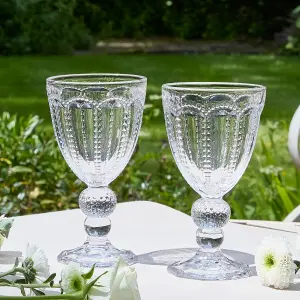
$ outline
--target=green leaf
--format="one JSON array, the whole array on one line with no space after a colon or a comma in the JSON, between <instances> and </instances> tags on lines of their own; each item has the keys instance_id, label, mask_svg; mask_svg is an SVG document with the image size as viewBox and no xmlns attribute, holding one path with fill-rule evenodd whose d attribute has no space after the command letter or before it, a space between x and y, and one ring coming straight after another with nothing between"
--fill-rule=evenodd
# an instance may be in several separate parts
<instances>
[{"instance_id":1,"label":"green leaf","mask_svg":"<svg viewBox=\"0 0 300 300\"><path fill-rule=\"evenodd\" d=\"M290 198L294 200L294 204L295 202L297 204L299 201L299 196L298 195L293 193L289 193Z\"/></svg>"},{"instance_id":2,"label":"green leaf","mask_svg":"<svg viewBox=\"0 0 300 300\"><path fill-rule=\"evenodd\" d=\"M294 208L294 206L286 190L281 184L278 178L276 177L275 181L276 183L276 188L283 202L283 204L287 212L289 212L293 210Z\"/></svg>"},{"instance_id":3,"label":"green leaf","mask_svg":"<svg viewBox=\"0 0 300 300\"><path fill-rule=\"evenodd\" d=\"M42 185L47 183L47 181L45 180L39 180L35 181L35 184L38 185Z\"/></svg>"},{"instance_id":4,"label":"green leaf","mask_svg":"<svg viewBox=\"0 0 300 300\"><path fill-rule=\"evenodd\" d=\"M85 287L83 291L83 296L85 297L88 293L91 288L96 284L99 279L107 273L107 271L105 272L99 276L97 277L85 286Z\"/></svg>"},{"instance_id":5,"label":"green leaf","mask_svg":"<svg viewBox=\"0 0 300 300\"><path fill-rule=\"evenodd\" d=\"M22 166L15 166L11 168L10 171L10 175L18 173L31 173L32 171L32 169L28 167Z\"/></svg>"},{"instance_id":6,"label":"green leaf","mask_svg":"<svg viewBox=\"0 0 300 300\"><path fill-rule=\"evenodd\" d=\"M26 280L24 279L18 279L14 281L15 283L20 284L26 284Z\"/></svg>"},{"instance_id":7,"label":"green leaf","mask_svg":"<svg viewBox=\"0 0 300 300\"><path fill-rule=\"evenodd\" d=\"M294 262L299 269L300 266L300 261L294 260Z\"/></svg>"},{"instance_id":8,"label":"green leaf","mask_svg":"<svg viewBox=\"0 0 300 300\"><path fill-rule=\"evenodd\" d=\"M300 29L300 18L297 19L295 24L298 29Z\"/></svg>"},{"instance_id":9,"label":"green leaf","mask_svg":"<svg viewBox=\"0 0 300 300\"><path fill-rule=\"evenodd\" d=\"M50 199L44 199L40 201L40 203L42 206L45 205L54 204L58 202Z\"/></svg>"},{"instance_id":10,"label":"green leaf","mask_svg":"<svg viewBox=\"0 0 300 300\"><path fill-rule=\"evenodd\" d=\"M56 277L56 273L51 274L48 278L49 279L47 279L42 283L46 284L52 281L54 281L52 280Z\"/></svg>"},{"instance_id":11,"label":"green leaf","mask_svg":"<svg viewBox=\"0 0 300 300\"><path fill-rule=\"evenodd\" d=\"M89 280L91 277L92 279L92 277L94 273L95 267L95 263L90 270L88 270L90 271L86 273L81 275L85 280Z\"/></svg>"},{"instance_id":12,"label":"green leaf","mask_svg":"<svg viewBox=\"0 0 300 300\"><path fill-rule=\"evenodd\" d=\"M34 288L31 289L36 296L41 296L45 295L45 293L41 291Z\"/></svg>"},{"instance_id":13,"label":"green leaf","mask_svg":"<svg viewBox=\"0 0 300 300\"><path fill-rule=\"evenodd\" d=\"M153 107L153 104L145 104L144 106L144 110L149 109Z\"/></svg>"},{"instance_id":14,"label":"green leaf","mask_svg":"<svg viewBox=\"0 0 300 300\"><path fill-rule=\"evenodd\" d=\"M154 117L158 117L160 114L160 109L159 108L155 108L153 111L153 115Z\"/></svg>"},{"instance_id":15,"label":"green leaf","mask_svg":"<svg viewBox=\"0 0 300 300\"><path fill-rule=\"evenodd\" d=\"M295 270L295 274L299 271L300 267L300 261L294 260L294 262L297 267Z\"/></svg>"},{"instance_id":16,"label":"green leaf","mask_svg":"<svg viewBox=\"0 0 300 300\"><path fill-rule=\"evenodd\" d=\"M19 258L17 257L14 264L14 268L16 268L19 264Z\"/></svg>"},{"instance_id":17,"label":"green leaf","mask_svg":"<svg viewBox=\"0 0 300 300\"><path fill-rule=\"evenodd\" d=\"M26 293L23 285L21 285L20 288L21 294L24 296L26 296Z\"/></svg>"},{"instance_id":18,"label":"green leaf","mask_svg":"<svg viewBox=\"0 0 300 300\"><path fill-rule=\"evenodd\" d=\"M262 139L261 138L261 143L263 151L263 154L266 156L268 164L270 164L270 165L274 163L274 161L272 157L271 153L266 145L264 140Z\"/></svg>"},{"instance_id":19,"label":"green leaf","mask_svg":"<svg viewBox=\"0 0 300 300\"><path fill-rule=\"evenodd\" d=\"M300 13L300 5L296 7L292 12L292 14L294 14L295 15Z\"/></svg>"},{"instance_id":20,"label":"green leaf","mask_svg":"<svg viewBox=\"0 0 300 300\"><path fill-rule=\"evenodd\" d=\"M33 131L40 122L41 124L41 121L39 117L38 116L34 116L29 120L30 124L29 125L26 129L23 134L23 136L25 139L32 134Z\"/></svg>"},{"instance_id":21,"label":"green leaf","mask_svg":"<svg viewBox=\"0 0 300 300\"><path fill-rule=\"evenodd\" d=\"M0 281L0 283L5 283L9 285L12 283L8 280L3 278L1 278Z\"/></svg>"},{"instance_id":22,"label":"green leaf","mask_svg":"<svg viewBox=\"0 0 300 300\"><path fill-rule=\"evenodd\" d=\"M9 234L9 232L13 224L14 220L15 219L10 218L6 218L0 221L0 233L1 235L6 237L7 238Z\"/></svg>"},{"instance_id":23,"label":"green leaf","mask_svg":"<svg viewBox=\"0 0 300 300\"><path fill-rule=\"evenodd\" d=\"M7 165L11 165L12 163L9 159L5 158L0 158L0 162L5 162Z\"/></svg>"}]
</instances>

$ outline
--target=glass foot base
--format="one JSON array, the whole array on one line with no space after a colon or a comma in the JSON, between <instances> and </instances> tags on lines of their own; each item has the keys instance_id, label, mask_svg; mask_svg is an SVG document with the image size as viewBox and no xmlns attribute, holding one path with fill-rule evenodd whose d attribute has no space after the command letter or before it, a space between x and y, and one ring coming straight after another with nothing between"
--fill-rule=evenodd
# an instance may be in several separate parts
<instances>
[{"instance_id":1,"label":"glass foot base","mask_svg":"<svg viewBox=\"0 0 300 300\"><path fill-rule=\"evenodd\" d=\"M236 262L228 258L220 251L214 252L212 253L199 251L195 256L188 260L184 262L178 262L168 267L168 271L175 276L184 278L200 280L227 280L238 279L247 277L251 276L251 274L249 266L240 262Z\"/></svg>"},{"instance_id":2,"label":"glass foot base","mask_svg":"<svg viewBox=\"0 0 300 300\"><path fill-rule=\"evenodd\" d=\"M107 245L92 245L87 242L83 246L73 249L64 251L59 254L57 258L59 262L66 264L73 262L79 263L83 267L91 267L94 265L97 267L110 267L115 264L119 257L122 257L129 265L136 263L137 259L136 255L132 252L127 250L120 250L114 247L110 243Z\"/></svg>"}]
</instances>

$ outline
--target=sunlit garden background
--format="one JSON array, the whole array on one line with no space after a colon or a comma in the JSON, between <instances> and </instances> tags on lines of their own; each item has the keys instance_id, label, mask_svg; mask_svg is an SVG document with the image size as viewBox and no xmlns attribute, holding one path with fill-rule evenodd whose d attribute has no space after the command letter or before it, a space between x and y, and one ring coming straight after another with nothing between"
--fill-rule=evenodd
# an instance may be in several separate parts
<instances>
[{"instance_id":1,"label":"sunlit garden background","mask_svg":"<svg viewBox=\"0 0 300 300\"><path fill-rule=\"evenodd\" d=\"M169 149L165 128L160 94L162 83L174 81L227 81L257 83L267 85L267 98L255 151L248 168L241 180L226 198L230 204L234 218L281 220L300 203L300 172L296 171L287 149L288 126L293 114L300 102L300 6L298 1L254 1L247 5L235 0L175 1L151 1L41 0L3 0L0 4L1 19L0 32L0 152L0 212L10 215L16 215L75 208L79 193L85 187L68 168L59 151L53 133L45 88L45 79L52 75L71 73L110 72L139 74L148 77L148 89L142 129L137 148L128 166L112 185L120 201L149 200L165 204L187 213L198 196L183 179L176 166ZM113 41L126 46L126 51L99 47ZM153 51L143 50L143 44L158 41L161 49ZM222 51L216 46L216 51L212 45L222 45ZM169 45L178 45L175 52ZM138 49L133 47L142 42Z\"/></svg>"}]
</instances>

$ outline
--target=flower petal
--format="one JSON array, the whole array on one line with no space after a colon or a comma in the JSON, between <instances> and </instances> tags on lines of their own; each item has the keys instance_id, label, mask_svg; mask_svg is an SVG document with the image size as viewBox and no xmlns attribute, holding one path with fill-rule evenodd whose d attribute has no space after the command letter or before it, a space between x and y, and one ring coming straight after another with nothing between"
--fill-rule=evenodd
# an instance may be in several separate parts
<instances>
[{"instance_id":1,"label":"flower petal","mask_svg":"<svg viewBox=\"0 0 300 300\"><path fill-rule=\"evenodd\" d=\"M293 281L295 276L295 265L293 261L292 255L289 243L284 238L275 236L271 236L264 239L258 248L255 257L255 263L258 276L262 284L266 286L272 286L279 289L283 289L288 287ZM271 257L275 261L271 263L266 263L267 259Z\"/></svg>"}]
</instances>

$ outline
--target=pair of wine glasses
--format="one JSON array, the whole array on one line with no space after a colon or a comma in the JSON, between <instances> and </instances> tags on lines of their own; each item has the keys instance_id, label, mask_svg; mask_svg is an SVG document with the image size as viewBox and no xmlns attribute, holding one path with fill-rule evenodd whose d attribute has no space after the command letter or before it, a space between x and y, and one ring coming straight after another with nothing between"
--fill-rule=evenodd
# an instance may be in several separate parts
<instances>
[{"instance_id":1,"label":"pair of wine glasses","mask_svg":"<svg viewBox=\"0 0 300 300\"><path fill-rule=\"evenodd\" d=\"M194 202L191 213L194 223L199 227L195 236L200 250L189 260L176 263L168 267L169 272L180 277L204 280L235 279L250 276L249 267L243 263L235 261L225 256L220 249L223 239L222 227L227 223L230 217L230 207L222 198L239 181L247 166L254 148L261 113L264 106L266 87L259 85L236 83L216 83L188 82L186 83L171 83L162 85L162 100L169 143L178 168L190 186L201 195L200 199ZM122 171L128 163L136 145L141 125L146 92L147 79L142 76L123 74L76 74L51 77L47 79L47 92L55 135L62 155L76 176L89 186L79 195L79 205L86 218L84 225L88 237L83 245L77 248L63 251L58 257L59 262L67 263L71 261L79 263L83 266L89 267L95 264L99 267L108 267L113 265L120 256L130 264L137 262L137 256L131 251L118 249L111 244L107 237L111 227L109 216L115 209L117 202L117 196L108 186Z\"/></svg>"}]
</instances>

